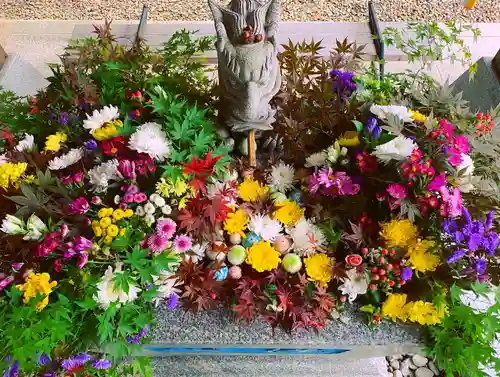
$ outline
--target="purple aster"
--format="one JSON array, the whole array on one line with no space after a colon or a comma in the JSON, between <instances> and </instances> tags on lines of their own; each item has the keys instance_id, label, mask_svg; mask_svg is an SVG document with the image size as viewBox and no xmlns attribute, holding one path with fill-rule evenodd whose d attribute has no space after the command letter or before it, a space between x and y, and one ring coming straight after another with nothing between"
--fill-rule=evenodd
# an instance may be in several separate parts
<instances>
[{"instance_id":1,"label":"purple aster","mask_svg":"<svg viewBox=\"0 0 500 377\"><path fill-rule=\"evenodd\" d=\"M483 243L483 236L478 234L474 234L470 235L467 241L467 246L470 251L476 251L480 248Z\"/></svg>"},{"instance_id":2,"label":"purple aster","mask_svg":"<svg viewBox=\"0 0 500 377\"><path fill-rule=\"evenodd\" d=\"M169 295L168 302L168 307L169 309L173 309L177 307L178 301L179 298L177 294L173 293Z\"/></svg>"},{"instance_id":3,"label":"purple aster","mask_svg":"<svg viewBox=\"0 0 500 377\"><path fill-rule=\"evenodd\" d=\"M95 140L88 140L88 141L84 143L84 145L87 151L91 151L97 148L97 144Z\"/></svg>"},{"instance_id":4,"label":"purple aster","mask_svg":"<svg viewBox=\"0 0 500 377\"><path fill-rule=\"evenodd\" d=\"M481 258L473 262L472 266L477 274L479 275L483 275L485 273L487 265L486 266L486 261L483 259Z\"/></svg>"},{"instance_id":5,"label":"purple aster","mask_svg":"<svg viewBox=\"0 0 500 377\"><path fill-rule=\"evenodd\" d=\"M404 267L401 272L401 279L405 281L407 281L411 279L413 275L413 272L411 268L409 267Z\"/></svg>"},{"instance_id":6,"label":"purple aster","mask_svg":"<svg viewBox=\"0 0 500 377\"><path fill-rule=\"evenodd\" d=\"M375 140L379 140L382 131L381 127L378 125L378 121L375 117L371 117L367 120L366 127L367 129Z\"/></svg>"},{"instance_id":7,"label":"purple aster","mask_svg":"<svg viewBox=\"0 0 500 377\"><path fill-rule=\"evenodd\" d=\"M465 256L466 252L466 250L464 249L458 249L454 252L453 252L451 256L447 259L447 263L450 264L457 262L459 260Z\"/></svg>"},{"instance_id":8,"label":"purple aster","mask_svg":"<svg viewBox=\"0 0 500 377\"><path fill-rule=\"evenodd\" d=\"M186 252L192 248L192 238L186 235L179 235L175 237L174 242L174 247L175 251L182 253L182 252Z\"/></svg>"},{"instance_id":9,"label":"purple aster","mask_svg":"<svg viewBox=\"0 0 500 377\"><path fill-rule=\"evenodd\" d=\"M144 328L140 329L142 330L140 331L138 336L140 337L144 337L148 335L150 328L149 324L147 324Z\"/></svg>"},{"instance_id":10,"label":"purple aster","mask_svg":"<svg viewBox=\"0 0 500 377\"><path fill-rule=\"evenodd\" d=\"M154 235L150 236L147 243L152 252L157 253L163 252L166 248L167 247L169 242L168 238L163 236L159 234L152 234Z\"/></svg>"},{"instance_id":11,"label":"purple aster","mask_svg":"<svg viewBox=\"0 0 500 377\"><path fill-rule=\"evenodd\" d=\"M103 370L108 369L111 367L112 363L110 360L103 359L99 359L92 362L91 364L93 368Z\"/></svg>"},{"instance_id":12,"label":"purple aster","mask_svg":"<svg viewBox=\"0 0 500 377\"><path fill-rule=\"evenodd\" d=\"M156 231L162 236L170 240L173 236L175 234L177 225L176 225L175 221L169 218L164 219L158 220L156 227Z\"/></svg>"},{"instance_id":13,"label":"purple aster","mask_svg":"<svg viewBox=\"0 0 500 377\"><path fill-rule=\"evenodd\" d=\"M490 232L484 236L482 240L483 244L483 246L489 256L493 256L494 255L499 244L499 237L498 233L494 232Z\"/></svg>"},{"instance_id":14,"label":"purple aster","mask_svg":"<svg viewBox=\"0 0 500 377\"><path fill-rule=\"evenodd\" d=\"M40 366L46 365L50 363L51 361L47 354L44 351L40 356L38 362L36 363Z\"/></svg>"},{"instance_id":15,"label":"purple aster","mask_svg":"<svg viewBox=\"0 0 500 377\"><path fill-rule=\"evenodd\" d=\"M68 113L66 112L62 112L59 117L59 123L64 126L68 124Z\"/></svg>"}]
</instances>

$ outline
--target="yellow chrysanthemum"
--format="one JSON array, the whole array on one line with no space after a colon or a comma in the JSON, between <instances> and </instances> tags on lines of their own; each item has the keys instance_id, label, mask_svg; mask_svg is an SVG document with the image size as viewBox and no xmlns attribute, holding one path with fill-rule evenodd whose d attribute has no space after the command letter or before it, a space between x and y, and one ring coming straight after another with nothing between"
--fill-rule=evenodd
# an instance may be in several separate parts
<instances>
[{"instance_id":1,"label":"yellow chrysanthemum","mask_svg":"<svg viewBox=\"0 0 500 377\"><path fill-rule=\"evenodd\" d=\"M11 185L15 187L19 187L19 181L21 176L25 171L27 167L27 163L13 163L7 162L0 165L0 186L7 190Z\"/></svg>"},{"instance_id":2,"label":"yellow chrysanthemum","mask_svg":"<svg viewBox=\"0 0 500 377\"><path fill-rule=\"evenodd\" d=\"M243 209L239 209L235 212L229 213L224 223L224 229L230 234L237 233L244 237L245 235L244 230L246 230L249 220L249 218Z\"/></svg>"},{"instance_id":3,"label":"yellow chrysanthemum","mask_svg":"<svg viewBox=\"0 0 500 377\"><path fill-rule=\"evenodd\" d=\"M359 137L357 132L355 131L347 131L338 139L338 143L342 146L351 147L358 146L360 143Z\"/></svg>"},{"instance_id":4,"label":"yellow chrysanthemum","mask_svg":"<svg viewBox=\"0 0 500 377\"><path fill-rule=\"evenodd\" d=\"M423 114L419 113L418 111L414 111L410 110L411 117L413 120L418 121L424 123L426 122L427 118L428 117Z\"/></svg>"},{"instance_id":5,"label":"yellow chrysanthemum","mask_svg":"<svg viewBox=\"0 0 500 377\"><path fill-rule=\"evenodd\" d=\"M49 135L46 139L45 147L45 151L52 151L56 152L60 150L61 146L61 144L65 142L67 139L67 135L63 132L55 132L57 133L53 135Z\"/></svg>"},{"instance_id":6,"label":"yellow chrysanthemum","mask_svg":"<svg viewBox=\"0 0 500 377\"><path fill-rule=\"evenodd\" d=\"M123 125L122 121L120 120L114 120L104 124L103 126L95 130L93 134L92 135L96 140L100 141L107 140L112 138L118 134L118 129L122 127Z\"/></svg>"},{"instance_id":7,"label":"yellow chrysanthemum","mask_svg":"<svg viewBox=\"0 0 500 377\"><path fill-rule=\"evenodd\" d=\"M106 233L108 236L115 237L118 235L119 229L114 223L107 228Z\"/></svg>"},{"instance_id":8,"label":"yellow chrysanthemum","mask_svg":"<svg viewBox=\"0 0 500 377\"><path fill-rule=\"evenodd\" d=\"M332 278L332 267L334 262L334 258L328 257L327 255L318 253L313 255L309 257L304 260L306 272L310 280L319 283L325 287Z\"/></svg>"},{"instance_id":9,"label":"yellow chrysanthemum","mask_svg":"<svg viewBox=\"0 0 500 377\"><path fill-rule=\"evenodd\" d=\"M104 229L111 225L112 221L110 217L103 217L99 222L100 227Z\"/></svg>"},{"instance_id":10,"label":"yellow chrysanthemum","mask_svg":"<svg viewBox=\"0 0 500 377\"><path fill-rule=\"evenodd\" d=\"M132 209L128 209L124 211L124 217L128 218L133 216L134 215L134 211Z\"/></svg>"},{"instance_id":11,"label":"yellow chrysanthemum","mask_svg":"<svg viewBox=\"0 0 500 377\"><path fill-rule=\"evenodd\" d=\"M114 220L118 221L122 219L125 215L124 211L121 209L115 209L113 212L112 216Z\"/></svg>"},{"instance_id":12,"label":"yellow chrysanthemum","mask_svg":"<svg viewBox=\"0 0 500 377\"><path fill-rule=\"evenodd\" d=\"M156 184L155 188L157 193L161 195L166 198L168 198L173 195L179 197L183 195L188 191L189 186L182 178L178 178L174 184L171 178L166 179L162 177Z\"/></svg>"},{"instance_id":13,"label":"yellow chrysanthemum","mask_svg":"<svg viewBox=\"0 0 500 377\"><path fill-rule=\"evenodd\" d=\"M416 239L418 235L418 229L410 220L406 219L404 220L392 220L389 222L381 224L382 231L381 229L380 235L385 241L385 247L394 247L398 246L403 248L408 246L413 243Z\"/></svg>"},{"instance_id":14,"label":"yellow chrysanthemum","mask_svg":"<svg viewBox=\"0 0 500 377\"><path fill-rule=\"evenodd\" d=\"M256 271L261 272L266 271L270 271L278 267L280 260L280 253L275 249L271 245L268 241L260 241L253 244L247 251L246 259L246 263L252 266Z\"/></svg>"},{"instance_id":15,"label":"yellow chrysanthemum","mask_svg":"<svg viewBox=\"0 0 500 377\"><path fill-rule=\"evenodd\" d=\"M93 231L95 236L97 237L101 237L103 234L103 229L98 225L96 226L92 226Z\"/></svg>"},{"instance_id":16,"label":"yellow chrysanthemum","mask_svg":"<svg viewBox=\"0 0 500 377\"><path fill-rule=\"evenodd\" d=\"M248 176L239 186L239 197L245 201L250 202L255 202L259 200L264 198L268 191L268 187L263 185L259 182Z\"/></svg>"},{"instance_id":17,"label":"yellow chrysanthemum","mask_svg":"<svg viewBox=\"0 0 500 377\"><path fill-rule=\"evenodd\" d=\"M413 243L409 246L407 255L411 264L417 271L422 272L431 271L435 271L440 262L439 256L434 254L429 253L428 250L435 246L435 242L431 240L421 240L419 239Z\"/></svg>"},{"instance_id":18,"label":"yellow chrysanthemum","mask_svg":"<svg viewBox=\"0 0 500 377\"><path fill-rule=\"evenodd\" d=\"M109 245L113 242L113 237L109 236L106 236L104 239L104 244Z\"/></svg>"},{"instance_id":19,"label":"yellow chrysanthemum","mask_svg":"<svg viewBox=\"0 0 500 377\"><path fill-rule=\"evenodd\" d=\"M408 316L408 319L413 322L416 322L422 325L434 325L439 324L446 313L446 306L438 310L433 303L419 300L420 301L410 302L405 305L405 310Z\"/></svg>"},{"instance_id":20,"label":"yellow chrysanthemum","mask_svg":"<svg viewBox=\"0 0 500 377\"><path fill-rule=\"evenodd\" d=\"M114 212L113 208L101 208L98 212L98 217L100 218L112 216L113 212Z\"/></svg>"},{"instance_id":21,"label":"yellow chrysanthemum","mask_svg":"<svg viewBox=\"0 0 500 377\"><path fill-rule=\"evenodd\" d=\"M274 217L281 222L286 225L291 226L295 225L304 215L304 210L294 201L287 200L283 202L275 204L278 208L274 213Z\"/></svg>"},{"instance_id":22,"label":"yellow chrysanthemum","mask_svg":"<svg viewBox=\"0 0 500 377\"><path fill-rule=\"evenodd\" d=\"M386 301L382 304L382 313L384 317L389 317L394 321L397 319L404 321L407 319L408 315L405 306L407 298L407 294L392 294L387 297Z\"/></svg>"},{"instance_id":23,"label":"yellow chrysanthemum","mask_svg":"<svg viewBox=\"0 0 500 377\"><path fill-rule=\"evenodd\" d=\"M51 276L47 273L34 273L32 272L27 276L24 284L16 285L19 290L24 292L23 299L24 303L29 303L30 300L35 297L40 293L44 296L43 300L36 304L37 310L40 311L48 305L49 301L49 296L52 291L52 288L58 285L56 281L49 282Z\"/></svg>"}]
</instances>

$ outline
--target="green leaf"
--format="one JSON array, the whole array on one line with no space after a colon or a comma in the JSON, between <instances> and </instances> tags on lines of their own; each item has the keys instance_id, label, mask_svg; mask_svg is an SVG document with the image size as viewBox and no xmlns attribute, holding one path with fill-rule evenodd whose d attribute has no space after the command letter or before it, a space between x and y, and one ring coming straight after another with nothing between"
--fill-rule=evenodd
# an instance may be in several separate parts
<instances>
[{"instance_id":1,"label":"green leaf","mask_svg":"<svg viewBox=\"0 0 500 377\"><path fill-rule=\"evenodd\" d=\"M162 270L171 271L173 267L174 266L180 263L180 258L177 254L171 253L164 253L154 257L153 261L155 265L156 265Z\"/></svg>"},{"instance_id":2,"label":"green leaf","mask_svg":"<svg viewBox=\"0 0 500 377\"><path fill-rule=\"evenodd\" d=\"M375 311L375 307L372 305L363 305L365 306L361 306L360 309L362 312L369 313L374 313Z\"/></svg>"},{"instance_id":3,"label":"green leaf","mask_svg":"<svg viewBox=\"0 0 500 377\"><path fill-rule=\"evenodd\" d=\"M75 301L76 304L83 309L87 310L85 311L91 310L97 307L97 303L90 297L84 297L86 298L82 301Z\"/></svg>"},{"instance_id":4,"label":"green leaf","mask_svg":"<svg viewBox=\"0 0 500 377\"><path fill-rule=\"evenodd\" d=\"M183 176L184 169L180 166L169 165L165 165L161 167L165 169L164 170L163 176L171 179L174 185L177 181L177 180Z\"/></svg>"},{"instance_id":5,"label":"green leaf","mask_svg":"<svg viewBox=\"0 0 500 377\"><path fill-rule=\"evenodd\" d=\"M131 253L127 253L127 256L124 262L130 264L134 269L139 270L145 265L148 261L145 259L148 253L148 250L135 250Z\"/></svg>"},{"instance_id":6,"label":"green leaf","mask_svg":"<svg viewBox=\"0 0 500 377\"><path fill-rule=\"evenodd\" d=\"M122 251L127 249L129 245L130 237L130 232L128 228L127 228L125 233L123 236L119 236L115 238L111 244L111 248L117 251Z\"/></svg>"},{"instance_id":7,"label":"green leaf","mask_svg":"<svg viewBox=\"0 0 500 377\"><path fill-rule=\"evenodd\" d=\"M364 126L362 122L355 120L350 121L355 125L357 131L359 134L362 130Z\"/></svg>"},{"instance_id":8,"label":"green leaf","mask_svg":"<svg viewBox=\"0 0 500 377\"><path fill-rule=\"evenodd\" d=\"M206 153L212 141L212 134L207 133L203 128L195 137L194 144L193 142L192 152L197 158Z\"/></svg>"},{"instance_id":9,"label":"green leaf","mask_svg":"<svg viewBox=\"0 0 500 377\"><path fill-rule=\"evenodd\" d=\"M136 129L136 127L132 126L131 120L128 115L127 115L124 120L123 125L119 130L118 135L124 136L128 136L134 133Z\"/></svg>"}]
</instances>

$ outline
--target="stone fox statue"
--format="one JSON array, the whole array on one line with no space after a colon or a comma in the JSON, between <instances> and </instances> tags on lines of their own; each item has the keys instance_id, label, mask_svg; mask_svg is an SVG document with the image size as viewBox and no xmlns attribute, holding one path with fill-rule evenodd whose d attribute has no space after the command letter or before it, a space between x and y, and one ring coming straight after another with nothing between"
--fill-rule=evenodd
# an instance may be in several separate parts
<instances>
[{"instance_id":1,"label":"stone fox statue","mask_svg":"<svg viewBox=\"0 0 500 377\"><path fill-rule=\"evenodd\" d=\"M275 111L271 107L269 103L279 90L281 85L281 76L279 64L277 58L278 47L275 37L278 27L280 12L280 0L270 0L266 2L254 0L232 0L227 9L222 7L214 0L208 0L214 19L217 38L218 69L220 86L222 91L221 114L232 132L245 132L253 130L270 130L275 119Z\"/></svg>"}]
</instances>

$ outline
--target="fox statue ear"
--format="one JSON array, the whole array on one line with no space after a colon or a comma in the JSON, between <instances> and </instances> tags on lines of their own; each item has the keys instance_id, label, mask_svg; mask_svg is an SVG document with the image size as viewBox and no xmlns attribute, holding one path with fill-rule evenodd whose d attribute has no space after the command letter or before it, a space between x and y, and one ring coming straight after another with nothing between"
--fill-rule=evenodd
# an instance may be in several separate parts
<instances>
[{"instance_id":1,"label":"fox statue ear","mask_svg":"<svg viewBox=\"0 0 500 377\"><path fill-rule=\"evenodd\" d=\"M211 10L214 20L217 37L219 41L223 41L238 40L240 37L244 27L245 21L243 17L237 13L229 9L227 9L221 6L214 0L208 0L208 4Z\"/></svg>"}]
</instances>

